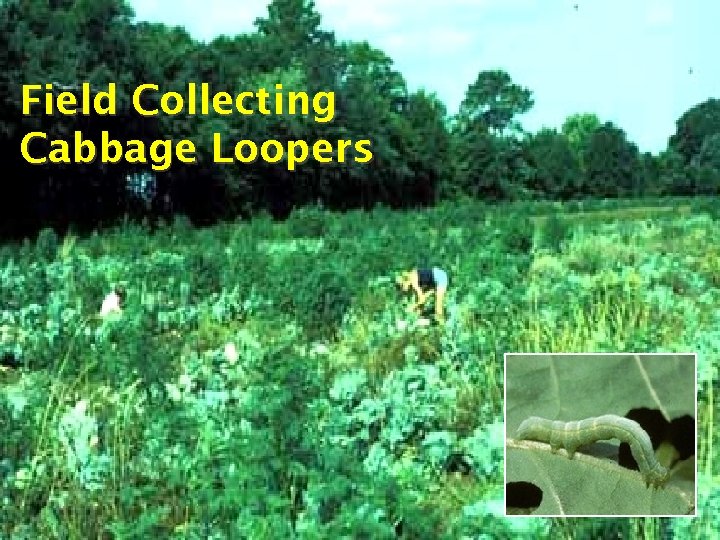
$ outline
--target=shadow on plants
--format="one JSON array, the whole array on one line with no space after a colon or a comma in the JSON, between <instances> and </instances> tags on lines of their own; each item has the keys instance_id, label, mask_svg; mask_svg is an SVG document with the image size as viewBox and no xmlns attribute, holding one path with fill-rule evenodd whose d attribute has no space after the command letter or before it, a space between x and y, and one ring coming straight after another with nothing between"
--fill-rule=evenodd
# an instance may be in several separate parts
<instances>
[{"instance_id":1,"label":"shadow on plants","mask_svg":"<svg viewBox=\"0 0 720 540\"><path fill-rule=\"evenodd\" d=\"M5 352L0 355L0 367L3 367L11 369L16 369L23 366L23 362L14 354L9 352Z\"/></svg>"},{"instance_id":2,"label":"shadow on plants","mask_svg":"<svg viewBox=\"0 0 720 540\"><path fill-rule=\"evenodd\" d=\"M458 473L464 476L474 476L473 463L471 457L461 452L453 452L448 457L444 465L444 470L448 473Z\"/></svg>"},{"instance_id":3,"label":"shadow on plants","mask_svg":"<svg viewBox=\"0 0 720 540\"><path fill-rule=\"evenodd\" d=\"M525 217L515 216L515 218L511 219L502 225L502 237L503 243L508 251L518 253L526 253L531 250L533 243L533 223L529 218Z\"/></svg>"},{"instance_id":4,"label":"shadow on plants","mask_svg":"<svg viewBox=\"0 0 720 540\"><path fill-rule=\"evenodd\" d=\"M432 328L418 332L406 332L389 338L378 346L374 353L368 356L367 363L367 368L372 377L381 378L393 371L401 368L408 364L408 353L412 352L419 363L433 363L441 357L441 333Z\"/></svg>"},{"instance_id":5,"label":"shadow on plants","mask_svg":"<svg viewBox=\"0 0 720 540\"><path fill-rule=\"evenodd\" d=\"M351 303L352 297L347 279L342 275L332 272L320 272L308 276L302 286L297 289L294 303L298 314L309 336L316 339L330 339L334 338Z\"/></svg>"}]
</instances>

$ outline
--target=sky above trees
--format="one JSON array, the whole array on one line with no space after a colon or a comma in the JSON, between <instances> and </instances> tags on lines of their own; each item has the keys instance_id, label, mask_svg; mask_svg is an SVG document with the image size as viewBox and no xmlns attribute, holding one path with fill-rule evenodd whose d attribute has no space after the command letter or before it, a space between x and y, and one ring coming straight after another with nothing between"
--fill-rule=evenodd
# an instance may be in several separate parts
<instances>
[{"instance_id":1,"label":"sky above trees","mask_svg":"<svg viewBox=\"0 0 720 540\"><path fill-rule=\"evenodd\" d=\"M720 96L720 75L713 56L720 47L720 36L713 26L720 17L720 4L703 0L520 0L444 0L442 10L433 2L410 0L368 0L356 3L339 0L315 0L315 7L322 14L324 28L334 31L339 39L365 40L389 54L411 88L426 88L446 103L451 114L456 112L469 84L482 69L504 69L514 81L534 91L535 107L521 118L524 127L532 132L544 126L559 128L566 117L577 112L595 112L602 121L612 121L622 127L643 152L663 150L679 116L690 107L711 97ZM193 0L130 0L138 19L182 25L197 39L210 40L221 34L231 35L253 31L253 19L266 15L267 3L261 0L214 0L199 3Z\"/></svg>"}]
</instances>

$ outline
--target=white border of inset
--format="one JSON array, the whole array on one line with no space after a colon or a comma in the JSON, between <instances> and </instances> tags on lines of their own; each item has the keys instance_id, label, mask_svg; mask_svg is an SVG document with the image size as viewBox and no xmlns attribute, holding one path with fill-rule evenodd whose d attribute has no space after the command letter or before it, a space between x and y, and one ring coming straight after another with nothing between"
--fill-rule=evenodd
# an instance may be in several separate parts
<instances>
[{"instance_id":1,"label":"white border of inset","mask_svg":"<svg viewBox=\"0 0 720 540\"><path fill-rule=\"evenodd\" d=\"M566 352L558 353L553 352L541 353L513 352L505 352L503 356L503 424L504 431L503 456L503 518L531 518L642 518L646 517L655 518L688 518L692 519L698 517L698 393L697 352L626 352L570 353ZM506 375L508 355L537 356L627 356L635 355L646 356L692 355L694 360L694 416L695 424L694 437L695 459L694 504L694 514L647 514L630 515L616 514L568 514L564 515L526 514L507 514L507 459L506 455L507 445L507 387Z\"/></svg>"}]
</instances>

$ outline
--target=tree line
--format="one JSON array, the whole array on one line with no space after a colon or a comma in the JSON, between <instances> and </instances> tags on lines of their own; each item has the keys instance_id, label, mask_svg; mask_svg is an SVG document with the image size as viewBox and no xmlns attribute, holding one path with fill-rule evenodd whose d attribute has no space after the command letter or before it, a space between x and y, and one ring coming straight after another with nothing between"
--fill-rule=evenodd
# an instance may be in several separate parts
<instances>
[{"instance_id":1,"label":"tree line","mask_svg":"<svg viewBox=\"0 0 720 540\"><path fill-rule=\"evenodd\" d=\"M321 18L311 0L271 0L266 16L256 19L253 32L217 38L208 43L195 40L183 28L136 21L126 0L6 0L0 2L0 152L5 178L0 199L0 238L30 236L42 228L92 230L124 218L157 220L183 214L199 225L267 212L282 220L296 207L315 205L337 210L384 206L403 208L431 205L441 199L472 196L483 200L554 199L710 194L720 190L720 100L711 98L687 111L677 120L677 130L659 156L640 152L621 128L590 113L573 114L558 130L524 131L517 118L534 106L533 94L502 70L483 71L469 85L458 113L451 116L437 96L424 90L411 91L387 54L365 42L345 42L321 27ZM208 82L214 90L235 93L240 89L281 87L336 94L336 116L326 125L303 116L179 115L141 117L131 111L129 92L143 82L159 83L164 91L183 91L188 82ZM169 171L151 174L130 164L30 165L20 156L20 139L30 131L45 131L49 138L70 139L75 129L97 142L104 130L123 140L192 139L198 148L197 164L175 164ZM283 163L216 164L211 157L212 135L220 131L229 146L240 139L265 140L371 139L374 158L369 164L308 161L291 173ZM118 86L119 115L113 116L22 115L21 85L52 82L57 88L76 88L84 81L101 88L114 81Z\"/></svg>"}]
</instances>

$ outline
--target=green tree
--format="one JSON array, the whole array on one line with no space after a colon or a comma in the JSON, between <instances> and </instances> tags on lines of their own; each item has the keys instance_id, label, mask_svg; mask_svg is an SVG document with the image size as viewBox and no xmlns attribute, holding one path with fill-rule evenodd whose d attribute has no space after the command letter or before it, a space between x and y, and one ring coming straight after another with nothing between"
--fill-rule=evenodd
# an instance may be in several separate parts
<instances>
[{"instance_id":1,"label":"green tree","mask_svg":"<svg viewBox=\"0 0 720 540\"><path fill-rule=\"evenodd\" d=\"M506 198L527 198L526 188L530 177L530 168L526 162L522 146L514 137L513 131L519 130L519 125L513 122L514 117L528 111L533 105L532 92L514 83L506 72L498 71L481 71L475 82L469 86L457 114L452 123L452 148L454 177L456 184L455 190L446 188L447 192L460 191L472 196L496 200Z\"/></svg>"},{"instance_id":2,"label":"green tree","mask_svg":"<svg viewBox=\"0 0 720 540\"><path fill-rule=\"evenodd\" d=\"M404 78L394 67L392 59L366 42L341 44L339 49L341 69L338 74L340 83L336 99L336 118L334 122L337 135L341 138L355 140L367 139L371 141L374 157L372 163L361 165L347 161L332 168L338 174L334 181L340 189L334 190L331 199L333 207L347 208L356 206L369 207L380 201L392 204L401 202L401 186L412 177L412 173L403 154L403 131L404 123L402 116L408 101L408 94Z\"/></svg>"},{"instance_id":3,"label":"green tree","mask_svg":"<svg viewBox=\"0 0 720 540\"><path fill-rule=\"evenodd\" d=\"M569 116L562 125L562 133L566 136L571 149L583 173L585 172L585 154L591 134L601 125L599 118L594 113L580 113Z\"/></svg>"},{"instance_id":4,"label":"green tree","mask_svg":"<svg viewBox=\"0 0 720 540\"><path fill-rule=\"evenodd\" d=\"M529 183L530 169L526 162L522 147L511 132L519 130L519 125L513 121L513 117L528 111L533 105L532 92L514 83L505 71L482 71L474 83L469 86L457 116L453 119L453 168L457 189L473 196L494 199L528 197L525 186Z\"/></svg>"},{"instance_id":5,"label":"green tree","mask_svg":"<svg viewBox=\"0 0 720 540\"><path fill-rule=\"evenodd\" d=\"M659 194L664 195L690 195L695 193L694 179L689 171L690 167L684 163L684 159L682 155L671 147L665 151L660 153L657 160L659 171L658 186Z\"/></svg>"},{"instance_id":6,"label":"green tree","mask_svg":"<svg viewBox=\"0 0 720 540\"><path fill-rule=\"evenodd\" d=\"M138 125L127 114L128 88L134 80L133 72L137 59L131 23L132 11L123 0L88 0L47 2L10 0L0 3L0 88L0 159L19 181L13 181L4 191L0 208L0 231L9 234L27 234L40 227L66 228L71 222L84 229L115 220L128 208L125 181L126 163L108 167L98 163L68 167L53 164L29 166L19 154L20 138L29 131L43 131L52 139L68 139L76 129L87 139L98 141L100 132L106 130L119 139L136 139ZM45 115L37 111L29 117L21 115L20 88L22 84L53 83L54 91L77 91L83 81L88 81L93 89L103 88L110 82L117 82L118 113L116 117ZM42 144L38 143L34 151L41 151Z\"/></svg>"},{"instance_id":7,"label":"green tree","mask_svg":"<svg viewBox=\"0 0 720 540\"><path fill-rule=\"evenodd\" d=\"M582 187L582 174L576 157L566 136L551 129L543 129L537 133L527 138L524 144L529 165L532 169L531 179L528 188L535 193L554 199L566 199L577 195Z\"/></svg>"},{"instance_id":8,"label":"green tree","mask_svg":"<svg viewBox=\"0 0 720 540\"><path fill-rule=\"evenodd\" d=\"M512 82L511 76L501 70L480 72L475 82L469 86L464 99L461 104L457 120L461 126L461 130L470 129L474 124L478 123L499 135L509 128L517 128L512 122L513 118L530 110L534 103L530 90Z\"/></svg>"},{"instance_id":9,"label":"green tree","mask_svg":"<svg viewBox=\"0 0 720 540\"><path fill-rule=\"evenodd\" d=\"M685 163L690 163L700 151L706 138L720 132L720 99L712 98L693 107L687 111L678 119L676 133L669 139L669 145L683 156Z\"/></svg>"},{"instance_id":10,"label":"green tree","mask_svg":"<svg viewBox=\"0 0 720 540\"><path fill-rule=\"evenodd\" d=\"M589 139L586 154L587 182L587 190L591 195L603 197L634 196L639 195L644 188L643 183L643 173L637 147L628 141L624 131L608 122L593 132Z\"/></svg>"},{"instance_id":11,"label":"green tree","mask_svg":"<svg viewBox=\"0 0 720 540\"><path fill-rule=\"evenodd\" d=\"M439 183L448 175L449 171L448 161L450 142L449 134L446 123L446 110L444 104L433 94L429 94L421 90L410 95L402 116L406 123L406 148L405 153L408 164L414 174L414 188L413 199L426 204L434 202L438 194Z\"/></svg>"},{"instance_id":12,"label":"green tree","mask_svg":"<svg viewBox=\"0 0 720 540\"><path fill-rule=\"evenodd\" d=\"M287 65L295 58L303 58L311 46L334 39L331 33L320 30L321 16L315 9L314 0L272 0L268 7L268 15L264 18L258 18L254 21L259 34L265 38L266 57L275 59L275 66L260 66L266 69L271 67Z\"/></svg>"},{"instance_id":13,"label":"green tree","mask_svg":"<svg viewBox=\"0 0 720 540\"><path fill-rule=\"evenodd\" d=\"M692 161L692 166L696 171L697 176L696 193L701 194L717 194L720 189L720 132L708 136L704 139L700 150Z\"/></svg>"},{"instance_id":14,"label":"green tree","mask_svg":"<svg viewBox=\"0 0 720 540\"><path fill-rule=\"evenodd\" d=\"M454 154L454 178L461 193L486 200L523 199L532 197L526 188L531 182L532 169L526 160L521 144L513 138L498 137L480 129L465 133L461 139L455 139Z\"/></svg>"},{"instance_id":15,"label":"green tree","mask_svg":"<svg viewBox=\"0 0 720 540\"><path fill-rule=\"evenodd\" d=\"M720 132L704 137L703 143L693 161L693 164L702 167L708 167L720 171Z\"/></svg>"},{"instance_id":16,"label":"green tree","mask_svg":"<svg viewBox=\"0 0 720 540\"><path fill-rule=\"evenodd\" d=\"M656 196L662 194L661 177L661 164L659 156L656 156L649 152L646 152L641 155L641 163L644 176L643 184L645 187L643 195L652 195Z\"/></svg>"}]
</instances>

